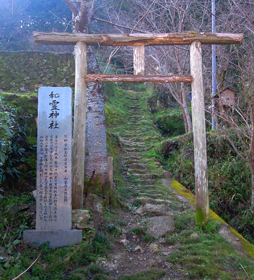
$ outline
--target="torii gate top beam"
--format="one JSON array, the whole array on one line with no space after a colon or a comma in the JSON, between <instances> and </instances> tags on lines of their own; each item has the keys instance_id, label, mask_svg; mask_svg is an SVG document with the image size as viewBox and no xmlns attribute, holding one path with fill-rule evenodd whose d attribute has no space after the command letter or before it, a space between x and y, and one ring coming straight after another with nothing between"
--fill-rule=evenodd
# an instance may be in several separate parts
<instances>
[{"instance_id":1,"label":"torii gate top beam","mask_svg":"<svg viewBox=\"0 0 254 280\"><path fill-rule=\"evenodd\" d=\"M119 46L152 45L187 45L191 44L195 41L199 41L203 44L211 44L215 45L220 44L241 44L243 38L243 34L219 33L200 33L196 32L178 33L169 33L155 34L151 33L147 34L142 34L138 33L132 34L94 34L74 33L76 34L68 33L52 33L34 32L33 35L34 42L37 44L58 45L74 45L78 42L83 42L89 45Z\"/></svg>"}]
</instances>

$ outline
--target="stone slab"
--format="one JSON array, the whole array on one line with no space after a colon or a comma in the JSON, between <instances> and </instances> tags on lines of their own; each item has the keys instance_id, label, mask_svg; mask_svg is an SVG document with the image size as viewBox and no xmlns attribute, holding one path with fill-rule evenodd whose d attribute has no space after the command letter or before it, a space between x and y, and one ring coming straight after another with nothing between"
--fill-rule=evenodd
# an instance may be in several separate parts
<instances>
[{"instance_id":1,"label":"stone slab","mask_svg":"<svg viewBox=\"0 0 254 280\"><path fill-rule=\"evenodd\" d=\"M161 216L157 217L153 217L148 219L147 220L148 233L152 235L153 237L158 238L165 235L167 233L174 231L175 227L175 223L173 219L171 217L167 216Z\"/></svg>"},{"instance_id":2,"label":"stone slab","mask_svg":"<svg viewBox=\"0 0 254 280\"><path fill-rule=\"evenodd\" d=\"M36 230L42 231L47 230L54 230L58 231L65 230L71 230L71 172L72 120L72 92L71 88L65 87L43 87L39 89L38 100L38 119L37 154L36 212Z\"/></svg>"},{"instance_id":3,"label":"stone slab","mask_svg":"<svg viewBox=\"0 0 254 280\"><path fill-rule=\"evenodd\" d=\"M65 230L59 231L39 230L25 230L23 234L23 242L32 246L37 247L45 243L49 242L49 248L54 248L68 246L72 245L77 244L82 241L82 230Z\"/></svg>"}]
</instances>

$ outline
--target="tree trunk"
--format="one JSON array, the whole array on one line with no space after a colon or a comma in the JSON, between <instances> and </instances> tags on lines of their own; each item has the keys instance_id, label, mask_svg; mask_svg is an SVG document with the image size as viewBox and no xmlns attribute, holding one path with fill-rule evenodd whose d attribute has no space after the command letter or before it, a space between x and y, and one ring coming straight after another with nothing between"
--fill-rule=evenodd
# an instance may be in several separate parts
<instances>
[{"instance_id":1,"label":"tree trunk","mask_svg":"<svg viewBox=\"0 0 254 280\"><path fill-rule=\"evenodd\" d=\"M251 207L253 212L254 210L254 166L251 166L251 170L252 184L251 188L252 192L251 199Z\"/></svg>"},{"instance_id":2,"label":"tree trunk","mask_svg":"<svg viewBox=\"0 0 254 280\"><path fill-rule=\"evenodd\" d=\"M182 110L184 118L185 128L185 132L187 133L192 131L192 124L190 116L187 105L186 100L185 90L184 85L185 84L181 83L181 87L182 103Z\"/></svg>"},{"instance_id":3,"label":"tree trunk","mask_svg":"<svg viewBox=\"0 0 254 280\"><path fill-rule=\"evenodd\" d=\"M104 106L104 100L102 88L102 83L88 83L87 90L86 129L86 144L85 167L85 178L89 179L93 176L97 176L97 180L101 184L105 183L108 179L107 154L106 137L105 115ZM88 49L88 73L94 74L98 74L100 71L96 58L90 46Z\"/></svg>"}]
</instances>

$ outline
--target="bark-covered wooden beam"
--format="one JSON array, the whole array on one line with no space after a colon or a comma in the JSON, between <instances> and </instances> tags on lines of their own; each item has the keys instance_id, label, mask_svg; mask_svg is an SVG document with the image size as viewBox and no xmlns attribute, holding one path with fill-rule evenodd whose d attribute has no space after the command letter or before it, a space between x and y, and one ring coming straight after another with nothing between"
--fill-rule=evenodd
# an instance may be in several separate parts
<instances>
[{"instance_id":1,"label":"bark-covered wooden beam","mask_svg":"<svg viewBox=\"0 0 254 280\"><path fill-rule=\"evenodd\" d=\"M128 75L116 75L90 74L85 76L85 81L86 83L91 82L150 82L169 83L178 82L191 83L192 81L192 76L146 76L138 75L140 76Z\"/></svg>"},{"instance_id":2,"label":"bark-covered wooden beam","mask_svg":"<svg viewBox=\"0 0 254 280\"><path fill-rule=\"evenodd\" d=\"M195 185L196 207L196 224L199 226L205 226L208 221L209 217L209 202L208 189L207 166L207 159L206 136L205 115L204 90L202 72L202 50L200 42L194 42L190 47L190 59L191 73L193 80L191 85L192 93L192 110L193 130L194 150L195 172Z\"/></svg>"},{"instance_id":3,"label":"bark-covered wooden beam","mask_svg":"<svg viewBox=\"0 0 254 280\"><path fill-rule=\"evenodd\" d=\"M243 34L219 33L202 33L192 32L182 33L144 34L139 33L129 34L94 34L74 33L76 34L68 33L52 33L34 32L33 35L34 42L37 44L52 45L68 45L66 44L74 45L78 42L83 42L89 45L123 46L124 45L128 46L141 45L187 45L192 43L197 40L203 44L241 44L243 38Z\"/></svg>"}]
</instances>

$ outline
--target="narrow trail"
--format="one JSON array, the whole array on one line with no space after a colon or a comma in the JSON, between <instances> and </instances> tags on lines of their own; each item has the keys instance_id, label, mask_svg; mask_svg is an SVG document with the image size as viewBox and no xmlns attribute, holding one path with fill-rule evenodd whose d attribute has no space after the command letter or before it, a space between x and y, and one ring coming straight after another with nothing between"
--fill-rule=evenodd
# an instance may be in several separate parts
<instances>
[{"instance_id":1,"label":"narrow trail","mask_svg":"<svg viewBox=\"0 0 254 280\"><path fill-rule=\"evenodd\" d=\"M121 161L124 168L124 174L126 188L122 194L129 211L119 213L113 218L121 221L123 225L123 233L120 237L115 248L111 254L109 260L104 259L100 262L104 267L110 270L115 275L110 277L117 280L120 275L131 275L140 273L145 271L148 280L150 276L154 279L171 279L169 275L175 279L177 279L178 272L170 270L170 263L166 261L166 257L172 252L172 247L167 244L165 239L165 235L173 232L175 228L174 216L176 212L171 208L171 204L175 210L180 209L188 209L189 207L178 201L172 200L174 194L162 184L162 179L167 179L170 175L156 159L147 155L153 146L153 143L159 140L161 136L157 131L151 119L147 113L147 105L140 102L141 95L133 92L127 103L128 117L120 135L120 140L123 147L123 152L121 156Z\"/></svg>"},{"instance_id":2,"label":"narrow trail","mask_svg":"<svg viewBox=\"0 0 254 280\"><path fill-rule=\"evenodd\" d=\"M139 93L129 91L130 95L126 99L125 109L128 113L124 126L119 133L123 151L121 155L121 164L124 170L123 174L126 187L118 191L129 209L117 211L109 217L108 222L116 225L120 233L114 243L114 247L107 257L99 260L98 264L110 272L109 279L160 279L164 280L175 279L248 279L244 273L234 272L237 268L233 260L221 261L229 255L235 253L235 249L224 240L216 231L216 226L212 225L208 232L198 229L195 225L195 208L170 188L170 175L154 156L152 150L155 144L161 140L161 136L153 123L146 99ZM231 275L224 278L219 276L228 273L229 268Z\"/></svg>"}]
</instances>

